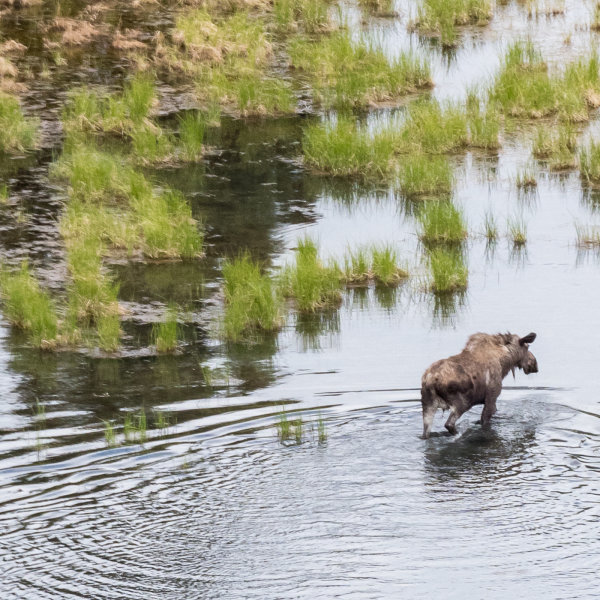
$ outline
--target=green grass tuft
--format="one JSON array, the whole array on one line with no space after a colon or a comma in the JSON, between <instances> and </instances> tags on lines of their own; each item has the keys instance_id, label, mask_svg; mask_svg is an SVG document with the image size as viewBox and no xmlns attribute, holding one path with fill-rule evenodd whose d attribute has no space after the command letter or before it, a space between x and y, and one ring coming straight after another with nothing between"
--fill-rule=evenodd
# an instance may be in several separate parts
<instances>
[{"instance_id":1,"label":"green grass tuft","mask_svg":"<svg viewBox=\"0 0 600 600\"><path fill-rule=\"evenodd\" d=\"M432 291L438 293L449 293L466 290L468 282L468 270L461 252L454 249L447 249L438 247L432 250L428 255L431 277L429 286Z\"/></svg>"},{"instance_id":2,"label":"green grass tuft","mask_svg":"<svg viewBox=\"0 0 600 600\"><path fill-rule=\"evenodd\" d=\"M350 32L343 30L317 40L308 37L295 39L290 45L289 52L292 66L308 74L313 89L314 99L325 107L345 108L352 107L366 107L377 103L393 101L409 93L432 87L431 71L427 62L412 53L403 53L397 58L390 60L384 51L365 39L355 41Z\"/></svg>"},{"instance_id":3,"label":"green grass tuft","mask_svg":"<svg viewBox=\"0 0 600 600\"><path fill-rule=\"evenodd\" d=\"M587 146L581 148L579 158L581 177L588 185L595 187L600 185L600 142L591 141Z\"/></svg>"},{"instance_id":4,"label":"green grass tuft","mask_svg":"<svg viewBox=\"0 0 600 600\"><path fill-rule=\"evenodd\" d=\"M157 352L161 353L172 352L176 349L178 340L179 328L177 320L177 307L170 304L166 312L166 317L164 321L154 325L152 329L152 336L153 342L156 347Z\"/></svg>"},{"instance_id":5,"label":"green grass tuft","mask_svg":"<svg viewBox=\"0 0 600 600\"><path fill-rule=\"evenodd\" d=\"M508 237L512 242L514 246L519 247L525 245L527 241L527 225L522 217L511 217L508 222Z\"/></svg>"},{"instance_id":6,"label":"green grass tuft","mask_svg":"<svg viewBox=\"0 0 600 600\"><path fill-rule=\"evenodd\" d=\"M41 289L37 280L30 270L25 260L18 271L12 272L3 267L0 271L0 297L3 303L4 313L10 322L17 327L27 331L32 342L35 346L43 348L52 348L57 344L58 321L54 304L47 293Z\"/></svg>"},{"instance_id":7,"label":"green grass tuft","mask_svg":"<svg viewBox=\"0 0 600 600\"><path fill-rule=\"evenodd\" d=\"M34 149L38 143L39 137L39 120L32 118L26 118L23 114L18 100L14 97L0 92L0 153L16 153Z\"/></svg>"},{"instance_id":8,"label":"green grass tuft","mask_svg":"<svg viewBox=\"0 0 600 600\"><path fill-rule=\"evenodd\" d=\"M418 153L403 156L400 160L398 178L399 188L405 197L448 195L452 192L454 177L452 169L447 158L443 156L432 156Z\"/></svg>"},{"instance_id":9,"label":"green grass tuft","mask_svg":"<svg viewBox=\"0 0 600 600\"><path fill-rule=\"evenodd\" d=\"M317 245L309 237L298 242L295 259L295 264L284 269L282 276L283 289L286 295L295 299L298 309L302 312L313 312L320 309L335 307L341 303L340 280L341 274L335 266L325 266L319 258Z\"/></svg>"},{"instance_id":10,"label":"green grass tuft","mask_svg":"<svg viewBox=\"0 0 600 600\"><path fill-rule=\"evenodd\" d=\"M203 144L206 126L206 119L203 113L187 111L183 116L178 118L179 126L179 139L183 154L186 159L192 161L200 159L203 154L204 148Z\"/></svg>"},{"instance_id":11,"label":"green grass tuft","mask_svg":"<svg viewBox=\"0 0 600 600\"><path fill-rule=\"evenodd\" d=\"M223 264L224 289L226 304L224 320L224 328L226 337L233 341L238 341L251 333L258 331L264 331L268 332L277 331L282 325L282 299L271 278L267 275L262 274L259 264L253 261L248 254L244 254L236 259L228 260Z\"/></svg>"},{"instance_id":12,"label":"green grass tuft","mask_svg":"<svg viewBox=\"0 0 600 600\"><path fill-rule=\"evenodd\" d=\"M418 213L418 217L420 228L419 238L427 245L442 244L457 244L463 242L467 236L467 229L462 212L454 206L451 202L445 201L433 201L425 204Z\"/></svg>"}]
</instances>

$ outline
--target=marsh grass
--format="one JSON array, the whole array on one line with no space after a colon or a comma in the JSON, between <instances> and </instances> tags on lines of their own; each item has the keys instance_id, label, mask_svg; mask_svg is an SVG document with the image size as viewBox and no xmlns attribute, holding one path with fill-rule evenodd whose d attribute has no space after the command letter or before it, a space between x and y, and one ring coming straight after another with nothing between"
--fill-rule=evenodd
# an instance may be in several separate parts
<instances>
[{"instance_id":1,"label":"marsh grass","mask_svg":"<svg viewBox=\"0 0 600 600\"><path fill-rule=\"evenodd\" d=\"M292 66L306 73L310 80L315 100L326 108L368 107L374 104L393 101L407 94L431 87L432 83L430 68L425 60L412 53L401 53L398 58L390 59L383 50L364 38L357 41L353 39L349 31L343 30L319 39L299 38L290 44L289 51Z\"/></svg>"},{"instance_id":2,"label":"marsh grass","mask_svg":"<svg viewBox=\"0 0 600 600\"><path fill-rule=\"evenodd\" d=\"M526 165L517 171L515 182L517 188L527 191L537 187L537 181L535 169L533 165Z\"/></svg>"},{"instance_id":3,"label":"marsh grass","mask_svg":"<svg viewBox=\"0 0 600 600\"><path fill-rule=\"evenodd\" d=\"M371 262L368 248L362 247L354 250L348 249L344 259L344 282L352 284L363 284L368 282L372 278L371 267Z\"/></svg>"},{"instance_id":4,"label":"marsh grass","mask_svg":"<svg viewBox=\"0 0 600 600\"><path fill-rule=\"evenodd\" d=\"M0 204L7 204L10 196L9 190L7 185L3 183L4 184L0 184Z\"/></svg>"},{"instance_id":5,"label":"marsh grass","mask_svg":"<svg viewBox=\"0 0 600 600\"><path fill-rule=\"evenodd\" d=\"M473 24L482 25L488 23L492 16L492 3L488 0L424 0L418 9L417 18L413 26L423 33L439 36L443 46L454 46L457 42L457 26Z\"/></svg>"},{"instance_id":6,"label":"marsh grass","mask_svg":"<svg viewBox=\"0 0 600 600\"><path fill-rule=\"evenodd\" d=\"M600 62L597 54L593 53L568 65L561 71L551 74L541 54L531 41L514 43L508 48L501 69L489 91L489 100L505 113L514 117L540 118L556 115L561 121L575 123L589 120L590 109L600 106Z\"/></svg>"},{"instance_id":7,"label":"marsh grass","mask_svg":"<svg viewBox=\"0 0 600 600\"><path fill-rule=\"evenodd\" d=\"M225 260L223 269L225 302L224 328L225 336L232 341L238 341L257 331L272 332L279 330L283 323L282 304L281 294L270 277L262 273L260 265L251 259L248 254L242 254L238 258Z\"/></svg>"},{"instance_id":8,"label":"marsh grass","mask_svg":"<svg viewBox=\"0 0 600 600\"><path fill-rule=\"evenodd\" d=\"M329 17L329 7L331 3L327 0L273 0L273 13L278 31L289 32L296 31L301 28L305 33L321 33L331 31L334 26Z\"/></svg>"},{"instance_id":9,"label":"marsh grass","mask_svg":"<svg viewBox=\"0 0 600 600\"><path fill-rule=\"evenodd\" d=\"M452 192L454 181L454 173L446 156L433 156L417 153L403 156L399 158L398 179L398 184L403 195L407 197L426 196L448 195Z\"/></svg>"},{"instance_id":10,"label":"marsh grass","mask_svg":"<svg viewBox=\"0 0 600 600\"><path fill-rule=\"evenodd\" d=\"M569 124L562 124L555 128L551 128L543 126L537 128L533 143L532 152L534 157L538 159L547 161L550 170L563 170L575 168L577 164L576 150L577 146L577 134Z\"/></svg>"},{"instance_id":11,"label":"marsh grass","mask_svg":"<svg viewBox=\"0 0 600 600\"><path fill-rule=\"evenodd\" d=\"M18 99L4 93L0 92L0 153L16 153L31 150L35 148L39 139L39 120L25 117L20 106Z\"/></svg>"},{"instance_id":12,"label":"marsh grass","mask_svg":"<svg viewBox=\"0 0 600 600\"><path fill-rule=\"evenodd\" d=\"M182 116L178 117L179 131L179 140L184 158L190 161L198 160L202 157L204 150L204 139L206 127L206 118L200 111L188 111Z\"/></svg>"},{"instance_id":13,"label":"marsh grass","mask_svg":"<svg viewBox=\"0 0 600 600\"><path fill-rule=\"evenodd\" d=\"M374 16L381 17L392 17L397 16L397 12L393 9L395 4L394 0L358 0L358 5Z\"/></svg>"},{"instance_id":14,"label":"marsh grass","mask_svg":"<svg viewBox=\"0 0 600 600\"><path fill-rule=\"evenodd\" d=\"M395 144L393 134L385 130L370 131L367 127L359 124L353 119L339 116L336 120L328 120L324 122L310 125L304 130L302 144L305 160L308 165L320 171L340 176L356 176L366 178L390 174L393 169L392 158Z\"/></svg>"},{"instance_id":15,"label":"marsh grass","mask_svg":"<svg viewBox=\"0 0 600 600\"><path fill-rule=\"evenodd\" d=\"M588 143L588 145L580 149L579 158L581 178L589 185L593 187L600 186L600 143L593 140Z\"/></svg>"},{"instance_id":16,"label":"marsh grass","mask_svg":"<svg viewBox=\"0 0 600 600\"><path fill-rule=\"evenodd\" d=\"M319 413L317 421L317 435L318 441L321 445L326 442L328 436L325 421L320 413Z\"/></svg>"},{"instance_id":17,"label":"marsh grass","mask_svg":"<svg viewBox=\"0 0 600 600\"><path fill-rule=\"evenodd\" d=\"M577 246L581 248L600 248L600 226L587 224L575 223Z\"/></svg>"},{"instance_id":18,"label":"marsh grass","mask_svg":"<svg viewBox=\"0 0 600 600\"><path fill-rule=\"evenodd\" d=\"M406 120L394 140L396 144L396 150L400 152L440 154L457 151L466 147L469 142L468 122L467 113L464 106L452 103L441 103L435 100L414 102L409 108Z\"/></svg>"},{"instance_id":19,"label":"marsh grass","mask_svg":"<svg viewBox=\"0 0 600 600\"><path fill-rule=\"evenodd\" d=\"M524 217L514 216L508 220L507 229L508 238L511 240L514 247L521 247L525 245L527 241L527 226L523 218Z\"/></svg>"},{"instance_id":20,"label":"marsh grass","mask_svg":"<svg viewBox=\"0 0 600 600\"><path fill-rule=\"evenodd\" d=\"M151 124L145 124L135 128L131 134L132 148L135 161L144 164L151 164L172 161L174 152L174 141L171 135L165 132L161 129Z\"/></svg>"},{"instance_id":21,"label":"marsh grass","mask_svg":"<svg viewBox=\"0 0 600 600\"><path fill-rule=\"evenodd\" d=\"M104 428L104 432L105 440L107 447L115 447L117 444L116 436L115 427L113 422L108 420L103 420Z\"/></svg>"},{"instance_id":22,"label":"marsh grass","mask_svg":"<svg viewBox=\"0 0 600 600\"><path fill-rule=\"evenodd\" d=\"M288 419L287 412L282 405L282 410L278 415L278 419L276 423L278 437L281 442L288 441L291 437L291 432L292 430L290 421Z\"/></svg>"},{"instance_id":23,"label":"marsh grass","mask_svg":"<svg viewBox=\"0 0 600 600\"><path fill-rule=\"evenodd\" d=\"M484 234L488 242L495 242L498 237L498 228L497 221L494 215L491 211L487 211L485 215L484 222Z\"/></svg>"},{"instance_id":24,"label":"marsh grass","mask_svg":"<svg viewBox=\"0 0 600 600\"><path fill-rule=\"evenodd\" d=\"M420 228L419 237L424 244L429 246L439 244L460 244L467 238L467 229L462 211L457 208L449 201L432 201L425 204L417 214Z\"/></svg>"},{"instance_id":25,"label":"marsh grass","mask_svg":"<svg viewBox=\"0 0 600 600\"><path fill-rule=\"evenodd\" d=\"M500 128L500 120L498 112L490 108L482 110L478 107L469 111L468 112L469 146L486 150L497 150L500 146L499 136Z\"/></svg>"},{"instance_id":26,"label":"marsh grass","mask_svg":"<svg viewBox=\"0 0 600 600\"><path fill-rule=\"evenodd\" d=\"M120 319L118 314L105 314L100 315L96 320L99 347L106 352L115 352L119 349L121 331L120 326Z\"/></svg>"},{"instance_id":27,"label":"marsh grass","mask_svg":"<svg viewBox=\"0 0 600 600\"><path fill-rule=\"evenodd\" d=\"M299 241L295 254L295 264L286 267L282 273L282 287L286 296L294 298L299 312L313 312L320 309L336 307L341 303L341 274L339 268L335 265L324 265L318 255L318 248L315 242L309 238L305 238Z\"/></svg>"},{"instance_id":28,"label":"marsh grass","mask_svg":"<svg viewBox=\"0 0 600 600\"><path fill-rule=\"evenodd\" d=\"M159 410L154 410L154 428L158 430L160 437L165 437L168 433L174 422L174 420L171 414L167 412Z\"/></svg>"},{"instance_id":29,"label":"marsh grass","mask_svg":"<svg viewBox=\"0 0 600 600\"><path fill-rule=\"evenodd\" d=\"M378 284L385 286L395 286L408 277L408 271L400 265L400 263L397 251L389 245L383 245L379 246L375 246L371 248L371 258L372 264L371 268L373 277Z\"/></svg>"},{"instance_id":30,"label":"marsh grass","mask_svg":"<svg viewBox=\"0 0 600 600\"><path fill-rule=\"evenodd\" d=\"M52 348L57 344L58 324L58 319L55 306L47 292L42 289L34 275L29 268L28 263L24 261L19 270L11 271L3 266L0 270L0 295L4 310L4 314L13 325L26 331L33 345L42 348Z\"/></svg>"},{"instance_id":31,"label":"marsh grass","mask_svg":"<svg viewBox=\"0 0 600 600\"><path fill-rule=\"evenodd\" d=\"M158 353L173 352L177 347L178 339L180 330L177 319L177 307L171 303L167 309L164 321L154 325L152 329L152 339Z\"/></svg>"},{"instance_id":32,"label":"marsh grass","mask_svg":"<svg viewBox=\"0 0 600 600\"><path fill-rule=\"evenodd\" d=\"M452 293L465 290L468 284L468 270L464 260L463 253L456 249L452 249L437 247L428 253L428 259L430 270L430 276L429 289L436 293L443 294Z\"/></svg>"},{"instance_id":33,"label":"marsh grass","mask_svg":"<svg viewBox=\"0 0 600 600\"><path fill-rule=\"evenodd\" d=\"M142 408L136 413L130 412L125 414L124 418L123 431L126 443L139 443L143 444L147 439L147 417L144 408Z\"/></svg>"}]
</instances>

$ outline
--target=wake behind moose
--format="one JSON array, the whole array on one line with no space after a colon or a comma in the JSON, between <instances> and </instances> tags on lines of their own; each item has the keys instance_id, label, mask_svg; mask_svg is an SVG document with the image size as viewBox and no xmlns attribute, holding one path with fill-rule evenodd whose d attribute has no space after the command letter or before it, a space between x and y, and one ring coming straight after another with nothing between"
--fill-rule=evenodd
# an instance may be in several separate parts
<instances>
[{"instance_id":1,"label":"wake behind moose","mask_svg":"<svg viewBox=\"0 0 600 600\"><path fill-rule=\"evenodd\" d=\"M435 414L438 409L449 410L450 415L445 424L445 428L452 434L456 434L456 422L462 414L479 403L484 405L481 417L482 427L488 426L491 418L496 412L496 401L501 392L503 378L517 367L527 374L538 372L537 360L529 350L529 346L537 336L533 332L523 337L513 334L493 334L477 333L470 336L464 348L459 354L435 362L426 370L422 377L421 398L423 414L423 439L429 437Z\"/></svg>"}]
</instances>

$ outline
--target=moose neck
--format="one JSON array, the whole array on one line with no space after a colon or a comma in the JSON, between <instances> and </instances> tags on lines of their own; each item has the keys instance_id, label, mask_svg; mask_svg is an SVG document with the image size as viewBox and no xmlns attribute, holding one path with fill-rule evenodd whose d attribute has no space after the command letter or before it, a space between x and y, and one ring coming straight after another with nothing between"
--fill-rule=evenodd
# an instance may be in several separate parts
<instances>
[{"instance_id":1,"label":"moose neck","mask_svg":"<svg viewBox=\"0 0 600 600\"><path fill-rule=\"evenodd\" d=\"M508 373L512 371L514 377L514 370L518 365L518 356L516 356L517 353L509 346L505 346L506 352L500 357L500 361L502 372L502 378L505 378Z\"/></svg>"}]
</instances>

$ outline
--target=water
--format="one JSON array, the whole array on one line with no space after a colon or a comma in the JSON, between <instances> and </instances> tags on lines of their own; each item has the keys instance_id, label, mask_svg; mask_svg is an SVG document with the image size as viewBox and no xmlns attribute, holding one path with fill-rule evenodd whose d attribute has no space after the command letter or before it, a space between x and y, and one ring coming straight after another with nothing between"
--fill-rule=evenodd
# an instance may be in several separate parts
<instances>
[{"instance_id":1,"label":"water","mask_svg":"<svg viewBox=\"0 0 600 600\"><path fill-rule=\"evenodd\" d=\"M412 206L386 185L366 186L309 175L297 160L304 117L245 122L227 119L212 133L214 150L200 166L151 173L156 178L183 191L207 226L208 257L197 263L118 263L110 266L121 282L120 299L125 308L123 352L117 359L88 352L42 353L29 349L24 338L0 320L0 597L5 598L258 598L545 598L595 598L599 544L600 409L596 333L600 329L598 255L576 248L574 223L598 222L597 201L581 185L578 174L554 175L541 171L536 193L519 196L513 183L517 169L527 162L530 131L508 133L499 155L470 153L453 158L458 176L455 200L464 210L472 233L468 245L469 286L466 295L441 302L423 290L424 265ZM381 241L396 244L414 276L396 291L349 290L339 311L309 318L292 316L281 333L250 347L222 343L214 329L221 310L220 258L246 247L276 269L287 261L298 239L307 234L318 238L325 256L340 256L347 246ZM421 440L420 375L433 360L458 352L471 332L509 329L522 335L535 330L539 374L506 379L491 430L481 431L478 408L461 417L455 438L445 434L439 414L430 440ZM454 57L432 49L438 98L459 98L467 85L492 75L506 42L529 31L552 62L578 53L590 37L573 33L571 47L561 44L566 34L589 15L581 3L565 2L565 16L529 20L514 3L500 9L490 26L467 33ZM46 283L58 291L65 274L56 220L65 191L47 182L48 150L34 160L13 161L1 171L15 192L8 207L0 207L1 251L9 263L28 256ZM158 357L149 352L150 330L170 300L190 308L181 353ZM502 233L507 219L522 215L528 226L527 249L517 253L503 237L491 248L478 233L487 210L493 210ZM115 421L120 439L124 413L143 407L148 417L148 440L107 448L104 421ZM399 1L399 21L372 20L364 27L391 49L421 42L405 32L410 5ZM276 427L281 409L304 420L304 443L279 442ZM89 77L106 78L116 70L110 58ZM57 111L65 89L57 88L45 101ZM316 421L325 421L327 440L319 441ZM156 22L168 27L169 14L160 12ZM19 21L24 36L36 21ZM169 425L158 426L162 414Z\"/></svg>"}]
</instances>

